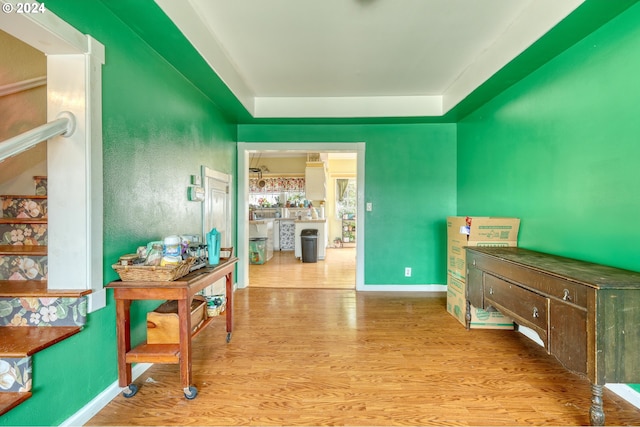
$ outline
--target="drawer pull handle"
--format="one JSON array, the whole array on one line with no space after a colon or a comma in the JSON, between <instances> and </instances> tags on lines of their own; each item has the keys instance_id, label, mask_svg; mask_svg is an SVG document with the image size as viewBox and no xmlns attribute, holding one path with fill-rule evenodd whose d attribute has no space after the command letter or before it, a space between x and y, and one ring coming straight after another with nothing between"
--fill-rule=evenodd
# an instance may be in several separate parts
<instances>
[{"instance_id":1,"label":"drawer pull handle","mask_svg":"<svg viewBox=\"0 0 640 427\"><path fill-rule=\"evenodd\" d=\"M476 262L475 258L472 262L472 265L475 266L476 266Z\"/></svg>"},{"instance_id":2,"label":"drawer pull handle","mask_svg":"<svg viewBox=\"0 0 640 427\"><path fill-rule=\"evenodd\" d=\"M565 301L571 301L570 293L568 289L564 289L563 294L563 295L562 299Z\"/></svg>"},{"instance_id":3,"label":"drawer pull handle","mask_svg":"<svg viewBox=\"0 0 640 427\"><path fill-rule=\"evenodd\" d=\"M492 287L490 287L489 292L490 295L493 295L494 292Z\"/></svg>"},{"instance_id":4,"label":"drawer pull handle","mask_svg":"<svg viewBox=\"0 0 640 427\"><path fill-rule=\"evenodd\" d=\"M532 312L533 318L539 318L539 312L537 308L538 307L534 307L533 310L533 314Z\"/></svg>"}]
</instances>

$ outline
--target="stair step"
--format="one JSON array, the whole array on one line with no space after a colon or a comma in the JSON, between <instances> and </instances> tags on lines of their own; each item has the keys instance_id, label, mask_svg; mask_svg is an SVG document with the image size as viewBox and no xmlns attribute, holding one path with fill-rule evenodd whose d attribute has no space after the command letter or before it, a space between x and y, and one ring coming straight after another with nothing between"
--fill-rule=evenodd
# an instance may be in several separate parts
<instances>
[{"instance_id":1,"label":"stair step","mask_svg":"<svg viewBox=\"0 0 640 427\"><path fill-rule=\"evenodd\" d=\"M2 217L9 218L46 218L48 210L48 200L46 195L1 195L0 200L2 200Z\"/></svg>"},{"instance_id":2,"label":"stair step","mask_svg":"<svg viewBox=\"0 0 640 427\"><path fill-rule=\"evenodd\" d=\"M17 358L30 356L80 332L82 328L73 326L65 326L43 327L33 326L15 327L7 326L5 327L0 327L0 357L8 357Z\"/></svg>"},{"instance_id":3,"label":"stair step","mask_svg":"<svg viewBox=\"0 0 640 427\"><path fill-rule=\"evenodd\" d=\"M34 176L35 194L38 195L46 195L47 193L47 188L48 180L47 176Z\"/></svg>"},{"instance_id":4,"label":"stair step","mask_svg":"<svg viewBox=\"0 0 640 427\"><path fill-rule=\"evenodd\" d=\"M47 199L47 195L23 195L25 194L19 195L4 194L0 196L0 198L7 199L36 199L43 200Z\"/></svg>"},{"instance_id":5,"label":"stair step","mask_svg":"<svg viewBox=\"0 0 640 427\"><path fill-rule=\"evenodd\" d=\"M0 280L0 297L41 297L50 298L57 297L74 298L84 296L89 294L93 291L84 289L48 289L47 280Z\"/></svg>"},{"instance_id":6,"label":"stair step","mask_svg":"<svg viewBox=\"0 0 640 427\"><path fill-rule=\"evenodd\" d=\"M32 392L10 392L8 393L0 393L0 416L4 414L20 404L32 396Z\"/></svg>"},{"instance_id":7,"label":"stair step","mask_svg":"<svg viewBox=\"0 0 640 427\"><path fill-rule=\"evenodd\" d=\"M47 246L41 245L0 245L0 280L46 280L48 271L48 257Z\"/></svg>"},{"instance_id":8,"label":"stair step","mask_svg":"<svg viewBox=\"0 0 640 427\"><path fill-rule=\"evenodd\" d=\"M19 255L44 256L48 255L47 254L47 246L37 245L0 245L0 255L16 256Z\"/></svg>"},{"instance_id":9,"label":"stair step","mask_svg":"<svg viewBox=\"0 0 640 427\"><path fill-rule=\"evenodd\" d=\"M47 224L48 220L48 218L0 218L0 224Z\"/></svg>"},{"instance_id":10,"label":"stair step","mask_svg":"<svg viewBox=\"0 0 640 427\"><path fill-rule=\"evenodd\" d=\"M48 243L48 225L47 218L0 218L0 244L11 245L29 245L46 246Z\"/></svg>"}]
</instances>

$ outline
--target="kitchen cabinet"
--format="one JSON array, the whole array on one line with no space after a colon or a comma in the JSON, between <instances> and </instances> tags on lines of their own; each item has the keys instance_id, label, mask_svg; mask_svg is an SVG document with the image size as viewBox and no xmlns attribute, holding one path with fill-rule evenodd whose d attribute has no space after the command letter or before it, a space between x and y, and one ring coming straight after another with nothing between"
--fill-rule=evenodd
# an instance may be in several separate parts
<instances>
[{"instance_id":1,"label":"kitchen cabinet","mask_svg":"<svg viewBox=\"0 0 640 427\"><path fill-rule=\"evenodd\" d=\"M295 248L295 224L293 219L279 219L279 249L282 251L293 251Z\"/></svg>"},{"instance_id":2,"label":"kitchen cabinet","mask_svg":"<svg viewBox=\"0 0 640 427\"><path fill-rule=\"evenodd\" d=\"M318 259L321 260L325 259L326 254L327 232L327 223L326 219L313 219L309 220L294 220L295 228L294 254L296 258L302 258L301 241L301 232L305 229L313 229L318 230Z\"/></svg>"},{"instance_id":3,"label":"kitchen cabinet","mask_svg":"<svg viewBox=\"0 0 640 427\"><path fill-rule=\"evenodd\" d=\"M606 383L640 383L640 333L640 273L537 252L515 247L467 247L467 314L467 325L470 320L469 304L483 309L494 308L513 319L518 324L534 330L540 338L548 354L553 355L569 370L587 377L591 383L592 403L590 410L591 425L604 425L605 417L601 390Z\"/></svg>"},{"instance_id":4,"label":"kitchen cabinet","mask_svg":"<svg viewBox=\"0 0 640 427\"><path fill-rule=\"evenodd\" d=\"M280 221L281 220L278 219L274 220L273 231L273 250L275 251L279 251L280 249Z\"/></svg>"},{"instance_id":5,"label":"kitchen cabinet","mask_svg":"<svg viewBox=\"0 0 640 427\"><path fill-rule=\"evenodd\" d=\"M307 200L326 200L326 172L324 162L308 162L305 171L305 196Z\"/></svg>"}]
</instances>

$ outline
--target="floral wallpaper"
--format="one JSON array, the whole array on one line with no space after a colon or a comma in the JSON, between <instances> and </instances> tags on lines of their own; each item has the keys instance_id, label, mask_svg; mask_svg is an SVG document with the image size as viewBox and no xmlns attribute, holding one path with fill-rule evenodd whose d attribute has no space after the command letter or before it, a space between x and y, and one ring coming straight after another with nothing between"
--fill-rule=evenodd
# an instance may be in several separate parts
<instances>
[{"instance_id":1,"label":"floral wallpaper","mask_svg":"<svg viewBox=\"0 0 640 427\"><path fill-rule=\"evenodd\" d=\"M0 224L0 245L33 245L46 246L48 242L47 224L21 224L16 223L12 224Z\"/></svg>"},{"instance_id":2,"label":"floral wallpaper","mask_svg":"<svg viewBox=\"0 0 640 427\"><path fill-rule=\"evenodd\" d=\"M47 280L48 269L47 256L8 256L0 256L0 280Z\"/></svg>"},{"instance_id":3,"label":"floral wallpaper","mask_svg":"<svg viewBox=\"0 0 640 427\"><path fill-rule=\"evenodd\" d=\"M0 392L27 392L31 391L32 381L32 374L31 357L27 357L25 358L4 358L0 359Z\"/></svg>"},{"instance_id":4,"label":"floral wallpaper","mask_svg":"<svg viewBox=\"0 0 640 427\"><path fill-rule=\"evenodd\" d=\"M4 218L47 218L47 199L35 199L19 197L13 198L9 196L2 197L2 213Z\"/></svg>"},{"instance_id":5,"label":"floral wallpaper","mask_svg":"<svg viewBox=\"0 0 640 427\"><path fill-rule=\"evenodd\" d=\"M48 181L47 177L43 176L38 176L40 177L34 177L35 193L36 195L40 195L42 196L47 195L47 187Z\"/></svg>"},{"instance_id":6,"label":"floral wallpaper","mask_svg":"<svg viewBox=\"0 0 640 427\"><path fill-rule=\"evenodd\" d=\"M295 244L295 225L292 219L291 221L280 221L280 230L279 228L280 236L280 250L294 250Z\"/></svg>"},{"instance_id":7,"label":"floral wallpaper","mask_svg":"<svg viewBox=\"0 0 640 427\"><path fill-rule=\"evenodd\" d=\"M87 311L87 302L86 297L74 298L34 298L0 298L0 327L5 326L82 326L86 323Z\"/></svg>"}]
</instances>

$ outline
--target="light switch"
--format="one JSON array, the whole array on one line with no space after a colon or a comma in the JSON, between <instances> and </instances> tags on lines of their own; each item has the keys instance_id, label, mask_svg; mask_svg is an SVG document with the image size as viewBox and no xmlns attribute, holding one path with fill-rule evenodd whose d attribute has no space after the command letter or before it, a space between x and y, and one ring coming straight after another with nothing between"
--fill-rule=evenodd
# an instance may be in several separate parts
<instances>
[{"instance_id":1,"label":"light switch","mask_svg":"<svg viewBox=\"0 0 640 427\"><path fill-rule=\"evenodd\" d=\"M366 205L366 210L368 211L372 211L372 202L367 202Z\"/></svg>"},{"instance_id":2,"label":"light switch","mask_svg":"<svg viewBox=\"0 0 640 427\"><path fill-rule=\"evenodd\" d=\"M190 176L191 180L191 185L198 186L202 185L201 184L201 176L199 175L192 175Z\"/></svg>"}]
</instances>

